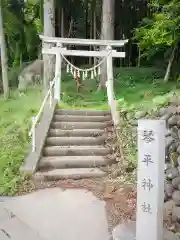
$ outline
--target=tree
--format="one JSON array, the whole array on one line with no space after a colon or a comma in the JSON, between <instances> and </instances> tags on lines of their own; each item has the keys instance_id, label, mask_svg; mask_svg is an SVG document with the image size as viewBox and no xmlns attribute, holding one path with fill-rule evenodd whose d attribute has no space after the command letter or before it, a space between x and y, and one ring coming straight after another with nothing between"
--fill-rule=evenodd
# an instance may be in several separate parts
<instances>
[{"instance_id":1,"label":"tree","mask_svg":"<svg viewBox=\"0 0 180 240\"><path fill-rule=\"evenodd\" d=\"M114 12L115 2L114 0L108 1L110 0L103 0L102 11L102 17L101 34L101 39L104 40L113 40L114 38ZM103 89L105 88L105 84L107 79L107 71L106 73L107 65L105 61L102 65L100 80L100 82L99 89Z\"/></svg>"},{"instance_id":2,"label":"tree","mask_svg":"<svg viewBox=\"0 0 180 240\"><path fill-rule=\"evenodd\" d=\"M180 39L180 3L178 0L174 0L168 1L159 0L157 1L152 1L150 7L153 13L151 17L143 19L141 23L140 27L135 30L135 37L139 42L141 50L146 57L151 56L156 54L164 48L165 53L171 53L168 54L169 58L168 64L165 76L163 81L167 82L169 78L176 50L178 46Z\"/></svg>"},{"instance_id":3,"label":"tree","mask_svg":"<svg viewBox=\"0 0 180 240\"><path fill-rule=\"evenodd\" d=\"M54 37L55 35L55 11L54 0L44 0L44 36ZM49 82L53 80L54 76L54 63L55 59L54 56L49 55L45 55L43 56L44 66L44 88L45 92L48 91L49 87Z\"/></svg>"},{"instance_id":4,"label":"tree","mask_svg":"<svg viewBox=\"0 0 180 240\"><path fill-rule=\"evenodd\" d=\"M37 3L33 0L29 1L25 3L24 1L20 0L2 0L2 10L4 25L4 32L6 43L7 49L8 63L9 67L18 67L23 62L31 61L37 58L38 53L39 39L37 33L40 29L39 25L39 15L40 10L39 3Z\"/></svg>"},{"instance_id":5,"label":"tree","mask_svg":"<svg viewBox=\"0 0 180 240\"><path fill-rule=\"evenodd\" d=\"M7 57L6 52L6 47L4 34L3 19L2 15L1 2L0 4L0 42L1 46L0 44L1 52L1 61L2 75L3 85L4 97L7 99L9 96L9 90L8 73Z\"/></svg>"}]
</instances>

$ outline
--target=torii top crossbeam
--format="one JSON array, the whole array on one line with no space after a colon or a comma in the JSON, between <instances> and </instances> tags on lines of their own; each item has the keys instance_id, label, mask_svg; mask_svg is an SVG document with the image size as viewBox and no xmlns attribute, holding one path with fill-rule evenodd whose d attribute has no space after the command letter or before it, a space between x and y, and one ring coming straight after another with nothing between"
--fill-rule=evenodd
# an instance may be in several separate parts
<instances>
[{"instance_id":1,"label":"torii top crossbeam","mask_svg":"<svg viewBox=\"0 0 180 240\"><path fill-rule=\"evenodd\" d=\"M90 39L85 39L71 38L67 38L51 37L40 35L39 36L40 38L43 42L48 43L57 43L65 45L84 45L89 46L87 45L100 46L105 46L120 47L124 46L127 42L128 44L128 40L108 40Z\"/></svg>"}]
</instances>

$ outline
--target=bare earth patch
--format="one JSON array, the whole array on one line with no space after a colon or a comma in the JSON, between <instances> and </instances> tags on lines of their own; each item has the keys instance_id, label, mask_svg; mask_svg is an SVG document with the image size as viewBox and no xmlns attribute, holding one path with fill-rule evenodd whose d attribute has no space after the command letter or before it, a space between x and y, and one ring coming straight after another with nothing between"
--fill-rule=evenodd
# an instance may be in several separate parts
<instances>
[{"instance_id":1,"label":"bare earth patch","mask_svg":"<svg viewBox=\"0 0 180 240\"><path fill-rule=\"evenodd\" d=\"M116 225L126 220L130 219L134 219L136 207L136 191L132 184L122 184L113 179L113 181L106 177L107 178L93 179L71 180L67 180L47 182L43 182L31 181L27 182L27 185L24 185L18 195L22 195L40 189L58 187L65 190L71 188L84 188L88 190L86 191L90 191L98 198L106 202L106 209L109 228L110 233Z\"/></svg>"}]
</instances>

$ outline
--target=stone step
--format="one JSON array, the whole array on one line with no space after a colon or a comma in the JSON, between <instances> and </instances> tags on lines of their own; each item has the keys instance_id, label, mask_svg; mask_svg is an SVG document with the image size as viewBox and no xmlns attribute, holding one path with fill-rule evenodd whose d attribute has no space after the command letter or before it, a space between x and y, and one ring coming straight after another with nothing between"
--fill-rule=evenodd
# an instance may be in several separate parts
<instances>
[{"instance_id":1,"label":"stone step","mask_svg":"<svg viewBox=\"0 0 180 240\"><path fill-rule=\"evenodd\" d=\"M102 122L111 121L112 119L110 115L102 116L87 116L71 115L61 115L55 114L54 117L54 121L56 122L60 121L65 122Z\"/></svg>"},{"instance_id":2,"label":"stone step","mask_svg":"<svg viewBox=\"0 0 180 240\"><path fill-rule=\"evenodd\" d=\"M55 169L47 171L40 172L36 172L33 177L37 180L42 181L51 181L67 179L73 179L77 180L78 179L91 178L95 178L102 177L106 175L106 173L102 171L98 168L71 168L67 169Z\"/></svg>"},{"instance_id":3,"label":"stone step","mask_svg":"<svg viewBox=\"0 0 180 240\"><path fill-rule=\"evenodd\" d=\"M101 135L103 136L95 137L48 137L46 141L46 144L49 146L53 146L76 145L97 145L104 144L107 137L106 135Z\"/></svg>"},{"instance_id":4,"label":"stone step","mask_svg":"<svg viewBox=\"0 0 180 240\"><path fill-rule=\"evenodd\" d=\"M104 134L105 133L103 129L74 129L70 130L60 129L50 129L49 134L50 137L85 137L100 136Z\"/></svg>"},{"instance_id":5,"label":"stone step","mask_svg":"<svg viewBox=\"0 0 180 240\"><path fill-rule=\"evenodd\" d=\"M56 109L55 113L57 114L64 115L74 115L78 116L76 115L87 116L100 116L111 115L111 112L108 110L80 110L76 109L78 110L66 109L68 110L62 109Z\"/></svg>"},{"instance_id":6,"label":"stone step","mask_svg":"<svg viewBox=\"0 0 180 240\"><path fill-rule=\"evenodd\" d=\"M51 123L52 128L63 129L70 129L68 130L73 129L103 129L107 127L112 126L112 122L102 123L104 122L52 122L52 125Z\"/></svg>"},{"instance_id":7,"label":"stone step","mask_svg":"<svg viewBox=\"0 0 180 240\"><path fill-rule=\"evenodd\" d=\"M57 168L82 168L95 167L109 165L115 162L116 160L116 158L112 156L112 157L109 158L105 156L61 156L57 157L42 157L39 164L39 169L45 169L50 168L48 169Z\"/></svg>"},{"instance_id":8,"label":"stone step","mask_svg":"<svg viewBox=\"0 0 180 240\"><path fill-rule=\"evenodd\" d=\"M112 149L111 148L107 148L103 146L99 145L95 145L97 146L55 146L45 147L44 150L44 156L89 156L87 155L93 156L97 155L98 156L104 156L112 153Z\"/></svg>"}]
</instances>

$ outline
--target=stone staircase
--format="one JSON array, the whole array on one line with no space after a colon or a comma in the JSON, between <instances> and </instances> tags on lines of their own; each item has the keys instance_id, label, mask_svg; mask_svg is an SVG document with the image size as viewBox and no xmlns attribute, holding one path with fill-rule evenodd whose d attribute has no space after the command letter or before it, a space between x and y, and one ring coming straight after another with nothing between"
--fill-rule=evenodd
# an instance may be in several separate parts
<instances>
[{"instance_id":1,"label":"stone staircase","mask_svg":"<svg viewBox=\"0 0 180 240\"><path fill-rule=\"evenodd\" d=\"M64 110L56 109L50 127L46 140L41 158L38 164L37 170L34 176L37 179L49 181L65 179L76 179L96 177L101 177L107 174L99 168L111 164L117 160L113 156L113 152L111 148L104 146L108 136L107 131L112 128L112 119L109 111L79 110Z\"/></svg>"}]
</instances>

